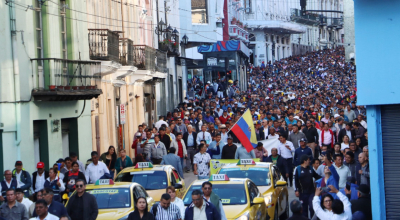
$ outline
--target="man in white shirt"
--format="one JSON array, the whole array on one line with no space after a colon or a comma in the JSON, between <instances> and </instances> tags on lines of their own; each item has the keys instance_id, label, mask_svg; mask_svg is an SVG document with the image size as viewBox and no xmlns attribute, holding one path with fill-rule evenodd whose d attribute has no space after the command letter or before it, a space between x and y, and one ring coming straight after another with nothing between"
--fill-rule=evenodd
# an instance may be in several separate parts
<instances>
[{"instance_id":1,"label":"man in white shirt","mask_svg":"<svg viewBox=\"0 0 400 220\"><path fill-rule=\"evenodd\" d=\"M276 131L275 128L271 127L269 128L269 132L268 139L272 140L270 139L279 139L279 135L275 133L277 132Z\"/></svg>"},{"instance_id":2,"label":"man in white shirt","mask_svg":"<svg viewBox=\"0 0 400 220\"><path fill-rule=\"evenodd\" d=\"M88 165L85 174L87 184L88 183L94 183L99 179L105 174L109 174L109 171L107 167L103 162L99 161L99 157L97 152L95 151L94 150L91 154L92 159L92 163Z\"/></svg>"},{"instance_id":3,"label":"man in white shirt","mask_svg":"<svg viewBox=\"0 0 400 220\"><path fill-rule=\"evenodd\" d=\"M48 171L45 171L45 164L42 162L38 162L37 165L37 171L32 174L32 188L35 193L36 193L44 188L44 184L47 177L48 179L49 175Z\"/></svg>"},{"instance_id":4,"label":"man in white shirt","mask_svg":"<svg viewBox=\"0 0 400 220\"><path fill-rule=\"evenodd\" d=\"M348 166L343 165L343 155L341 154L336 154L334 158L334 162L336 162L333 164L339 176L339 189L344 189L346 185L348 175L349 176L351 176L351 172Z\"/></svg>"},{"instance_id":5,"label":"man in white shirt","mask_svg":"<svg viewBox=\"0 0 400 220\"><path fill-rule=\"evenodd\" d=\"M158 120L155 124L155 128L156 127L158 131L160 127L164 124L168 127L169 127L168 123L164 121L164 116L159 116L159 122Z\"/></svg>"},{"instance_id":6,"label":"man in white shirt","mask_svg":"<svg viewBox=\"0 0 400 220\"><path fill-rule=\"evenodd\" d=\"M264 119L262 122L263 127L262 130L263 128L264 137L261 137L262 140L268 139L269 131L268 120Z\"/></svg>"},{"instance_id":7,"label":"man in white shirt","mask_svg":"<svg viewBox=\"0 0 400 220\"><path fill-rule=\"evenodd\" d=\"M48 205L46 201L42 199L40 200L38 200L35 205L35 209L37 216L37 217L29 219L32 220L59 220L60 218L56 217L58 216L53 215L48 212Z\"/></svg>"},{"instance_id":8,"label":"man in white shirt","mask_svg":"<svg viewBox=\"0 0 400 220\"><path fill-rule=\"evenodd\" d=\"M22 204L26 207L26 208L28 212L30 207L33 203L33 202L27 198L24 198L24 190L20 188L17 188L16 191L16 198L17 202L18 202Z\"/></svg>"},{"instance_id":9,"label":"man in white shirt","mask_svg":"<svg viewBox=\"0 0 400 220\"><path fill-rule=\"evenodd\" d=\"M284 160L288 169L291 169L288 171L286 171L286 178L289 178L290 187L292 187L293 181L293 172L292 167L293 161L293 157L292 153L296 152L294 146L292 142L286 140L286 136L282 134L279 136L280 142L278 146L278 153Z\"/></svg>"},{"instance_id":10,"label":"man in white shirt","mask_svg":"<svg viewBox=\"0 0 400 220\"><path fill-rule=\"evenodd\" d=\"M227 144L228 134L226 127L225 123L224 125L223 123L221 126L220 124L221 136L221 141L225 144L223 145Z\"/></svg>"},{"instance_id":11,"label":"man in white shirt","mask_svg":"<svg viewBox=\"0 0 400 220\"><path fill-rule=\"evenodd\" d=\"M205 130L207 130L207 126L206 125L202 125L201 129L201 133L200 131L197 135L196 141L198 146L199 144L200 146L200 141L203 140L207 141L206 142L207 148L212 141L212 138L210 133Z\"/></svg>"}]
</instances>

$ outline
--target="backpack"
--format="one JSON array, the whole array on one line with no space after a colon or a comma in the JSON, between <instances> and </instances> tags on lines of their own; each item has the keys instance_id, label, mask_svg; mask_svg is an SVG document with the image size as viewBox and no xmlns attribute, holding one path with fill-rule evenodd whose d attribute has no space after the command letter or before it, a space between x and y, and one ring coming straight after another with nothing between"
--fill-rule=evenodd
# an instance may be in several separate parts
<instances>
[{"instance_id":1,"label":"backpack","mask_svg":"<svg viewBox=\"0 0 400 220\"><path fill-rule=\"evenodd\" d=\"M154 220L156 218L157 210L157 208L159 204L159 202L157 202L153 204L152 209L152 213L154 217Z\"/></svg>"}]
</instances>

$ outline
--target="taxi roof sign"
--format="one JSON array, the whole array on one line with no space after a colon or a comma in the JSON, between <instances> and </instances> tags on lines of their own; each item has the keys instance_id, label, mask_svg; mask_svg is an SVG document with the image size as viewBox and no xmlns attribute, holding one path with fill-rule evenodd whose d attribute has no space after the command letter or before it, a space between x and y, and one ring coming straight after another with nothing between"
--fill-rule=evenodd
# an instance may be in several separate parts
<instances>
[{"instance_id":1,"label":"taxi roof sign","mask_svg":"<svg viewBox=\"0 0 400 220\"><path fill-rule=\"evenodd\" d=\"M138 162L135 167L135 169L148 168L153 168L153 164L149 162Z\"/></svg>"},{"instance_id":2,"label":"taxi roof sign","mask_svg":"<svg viewBox=\"0 0 400 220\"><path fill-rule=\"evenodd\" d=\"M214 174L210 176L209 181L229 181L229 177L225 174Z\"/></svg>"},{"instance_id":3,"label":"taxi roof sign","mask_svg":"<svg viewBox=\"0 0 400 220\"><path fill-rule=\"evenodd\" d=\"M255 161L252 159L240 159L237 164L238 165L256 165Z\"/></svg>"},{"instance_id":4,"label":"taxi roof sign","mask_svg":"<svg viewBox=\"0 0 400 220\"><path fill-rule=\"evenodd\" d=\"M96 181L95 184L96 185L114 185L114 181L111 179L100 179Z\"/></svg>"}]
</instances>

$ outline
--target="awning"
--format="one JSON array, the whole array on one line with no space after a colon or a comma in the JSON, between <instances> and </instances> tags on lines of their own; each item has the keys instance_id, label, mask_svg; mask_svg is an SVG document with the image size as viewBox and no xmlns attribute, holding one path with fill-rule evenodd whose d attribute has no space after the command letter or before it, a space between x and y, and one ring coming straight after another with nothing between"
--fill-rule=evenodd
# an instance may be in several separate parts
<instances>
[{"instance_id":1,"label":"awning","mask_svg":"<svg viewBox=\"0 0 400 220\"><path fill-rule=\"evenodd\" d=\"M308 29L303 25L298 24L293 22L282 21L276 20L247 20L246 22L248 26L248 28L254 28L272 30L282 34L294 34L305 33Z\"/></svg>"}]
</instances>

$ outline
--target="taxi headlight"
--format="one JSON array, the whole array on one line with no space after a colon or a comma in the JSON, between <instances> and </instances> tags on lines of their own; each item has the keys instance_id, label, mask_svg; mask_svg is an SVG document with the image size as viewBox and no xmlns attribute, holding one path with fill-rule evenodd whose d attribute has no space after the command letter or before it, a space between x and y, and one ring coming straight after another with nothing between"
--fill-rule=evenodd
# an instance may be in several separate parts
<instances>
[{"instance_id":1,"label":"taxi headlight","mask_svg":"<svg viewBox=\"0 0 400 220\"><path fill-rule=\"evenodd\" d=\"M239 217L240 218L234 219L237 220L248 220L249 218L249 212L246 212Z\"/></svg>"},{"instance_id":2,"label":"taxi headlight","mask_svg":"<svg viewBox=\"0 0 400 220\"><path fill-rule=\"evenodd\" d=\"M267 205L272 203L272 193L269 193L264 196L265 204Z\"/></svg>"},{"instance_id":3,"label":"taxi headlight","mask_svg":"<svg viewBox=\"0 0 400 220\"><path fill-rule=\"evenodd\" d=\"M129 214L125 216L117 220L127 220L129 215Z\"/></svg>"}]
</instances>

